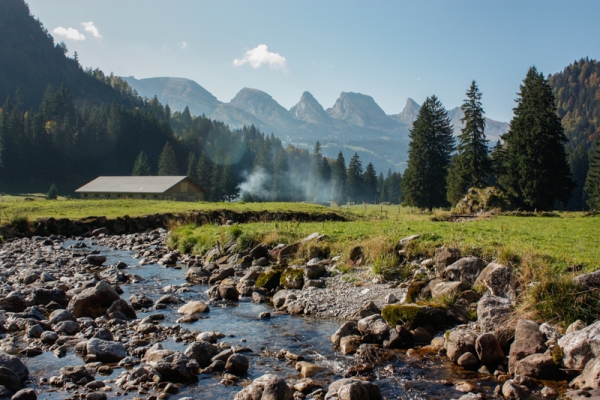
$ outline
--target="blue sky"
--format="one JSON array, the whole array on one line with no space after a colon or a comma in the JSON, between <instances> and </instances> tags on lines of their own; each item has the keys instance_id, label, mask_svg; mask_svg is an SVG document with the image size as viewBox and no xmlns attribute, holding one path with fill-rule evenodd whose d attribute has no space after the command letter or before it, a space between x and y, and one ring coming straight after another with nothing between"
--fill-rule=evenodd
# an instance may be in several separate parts
<instances>
[{"instance_id":1,"label":"blue sky","mask_svg":"<svg viewBox=\"0 0 600 400\"><path fill-rule=\"evenodd\" d=\"M420 103L429 95L436 94L448 109L460 105L472 78L479 82L487 117L509 122L519 86L531 64L546 74L557 72L580 57L600 58L600 1L483 1L378 1L304 1L230 0L225 1L167 0L28 0L32 14L40 19L57 41L64 41L72 54L76 50L83 67L99 67L106 73L143 78L161 76L183 77L194 80L226 103L244 86L263 90L288 109L296 103L304 91L310 91L325 108L330 108L343 90L368 94L390 115L402 111L408 96Z\"/></svg>"}]
</instances>

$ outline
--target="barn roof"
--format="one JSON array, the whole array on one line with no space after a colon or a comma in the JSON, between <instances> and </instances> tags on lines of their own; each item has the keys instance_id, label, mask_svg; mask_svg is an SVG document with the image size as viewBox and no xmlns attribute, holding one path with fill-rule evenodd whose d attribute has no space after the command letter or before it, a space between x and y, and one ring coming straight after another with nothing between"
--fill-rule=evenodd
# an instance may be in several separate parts
<instances>
[{"instance_id":1,"label":"barn roof","mask_svg":"<svg viewBox=\"0 0 600 400\"><path fill-rule=\"evenodd\" d=\"M76 192L127 193L145 193L158 194L163 193L182 181L187 179L191 184L195 184L185 176L101 176L76 190Z\"/></svg>"}]
</instances>

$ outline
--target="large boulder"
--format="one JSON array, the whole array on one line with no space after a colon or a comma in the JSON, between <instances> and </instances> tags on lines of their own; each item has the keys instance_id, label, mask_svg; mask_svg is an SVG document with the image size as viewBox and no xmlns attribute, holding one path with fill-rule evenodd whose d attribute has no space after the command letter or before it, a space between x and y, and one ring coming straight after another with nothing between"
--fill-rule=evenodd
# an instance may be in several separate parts
<instances>
[{"instance_id":1,"label":"large boulder","mask_svg":"<svg viewBox=\"0 0 600 400\"><path fill-rule=\"evenodd\" d=\"M590 359L595 358L600 358L600 320L585 328L565 335L558 341L558 345L562 353L562 357L560 361L562 366L568 369L582 371Z\"/></svg>"},{"instance_id":2,"label":"large boulder","mask_svg":"<svg viewBox=\"0 0 600 400\"><path fill-rule=\"evenodd\" d=\"M476 344L477 334L471 330L463 329L455 329L446 334L445 345L446 353L449 359L456 363L462 355L468 352L474 354L476 353L475 342Z\"/></svg>"},{"instance_id":3,"label":"large boulder","mask_svg":"<svg viewBox=\"0 0 600 400\"><path fill-rule=\"evenodd\" d=\"M5 310L11 312L23 312L27 307L26 301L22 295L18 291L14 291L5 296L0 299L0 307Z\"/></svg>"},{"instance_id":4,"label":"large boulder","mask_svg":"<svg viewBox=\"0 0 600 400\"><path fill-rule=\"evenodd\" d=\"M245 374L248 370L249 366L249 362L248 358L240 354L232 354L227 360L225 367L225 370L230 373L236 375L241 375Z\"/></svg>"},{"instance_id":5,"label":"large boulder","mask_svg":"<svg viewBox=\"0 0 600 400\"><path fill-rule=\"evenodd\" d=\"M59 322L68 321L72 321L76 323L77 319L72 313L67 310L63 309L59 309L52 312L49 317L49 322L53 325L58 324Z\"/></svg>"},{"instance_id":6,"label":"large boulder","mask_svg":"<svg viewBox=\"0 0 600 400\"><path fill-rule=\"evenodd\" d=\"M460 259L446 268L444 272L444 276L453 281L464 281L474 283L477 278L486 265L485 261L477 257L469 256Z\"/></svg>"},{"instance_id":7,"label":"large boulder","mask_svg":"<svg viewBox=\"0 0 600 400\"><path fill-rule=\"evenodd\" d=\"M205 283L210 278L211 274L211 273L200 267L191 267L187 270L185 279L188 281L195 283Z\"/></svg>"},{"instance_id":8,"label":"large boulder","mask_svg":"<svg viewBox=\"0 0 600 400\"><path fill-rule=\"evenodd\" d=\"M482 332L492 332L505 323L511 313L511 302L506 298L495 296L487 292L479 301L477 307L477 323Z\"/></svg>"},{"instance_id":9,"label":"large boulder","mask_svg":"<svg viewBox=\"0 0 600 400\"><path fill-rule=\"evenodd\" d=\"M21 387L21 382L18 376L11 370L5 367L0 366L0 385L3 386L10 391L14 392L18 391Z\"/></svg>"},{"instance_id":10,"label":"large boulder","mask_svg":"<svg viewBox=\"0 0 600 400\"><path fill-rule=\"evenodd\" d=\"M539 330L539 325L533 321L521 319L517 322L514 341L510 348L509 359L509 371L514 374L514 369L517 362L533 354L545 352L547 348L545 344L546 338L544 334Z\"/></svg>"},{"instance_id":11,"label":"large boulder","mask_svg":"<svg viewBox=\"0 0 600 400\"><path fill-rule=\"evenodd\" d=\"M389 326L404 325L409 329L413 329L419 326L429 325L432 326L444 325L447 321L446 314L446 310L442 308L426 306L422 306L415 304L391 304L385 306L381 312Z\"/></svg>"},{"instance_id":12,"label":"large boulder","mask_svg":"<svg viewBox=\"0 0 600 400\"><path fill-rule=\"evenodd\" d=\"M108 309L116 300L120 299L120 297L112 286L107 281L101 281L94 287L83 290L82 292L72 298L68 305L68 310L74 314L77 318L86 317L96 318L105 314Z\"/></svg>"},{"instance_id":13,"label":"large boulder","mask_svg":"<svg viewBox=\"0 0 600 400\"><path fill-rule=\"evenodd\" d=\"M446 267L447 267L455 262L460 258L461 254L460 250L457 248L442 247L436 249L435 252L434 261L439 275L443 277Z\"/></svg>"},{"instance_id":14,"label":"large boulder","mask_svg":"<svg viewBox=\"0 0 600 400\"><path fill-rule=\"evenodd\" d=\"M600 389L600 358L594 358L587 362L584 369L582 373L571 382L570 386L576 389L587 387L595 389Z\"/></svg>"},{"instance_id":15,"label":"large boulder","mask_svg":"<svg viewBox=\"0 0 600 400\"><path fill-rule=\"evenodd\" d=\"M357 335L360 333L358 329L357 324L354 320L346 322L331 336L331 340L337 348L340 344L340 340L344 337L353 335Z\"/></svg>"},{"instance_id":16,"label":"large boulder","mask_svg":"<svg viewBox=\"0 0 600 400\"><path fill-rule=\"evenodd\" d=\"M373 315L362 319L357 322L357 327L360 333L364 336L368 336L376 342L382 342L386 337L388 335L389 327L384 318L380 315Z\"/></svg>"},{"instance_id":17,"label":"large boulder","mask_svg":"<svg viewBox=\"0 0 600 400\"><path fill-rule=\"evenodd\" d=\"M516 300L515 278L512 269L503 265L495 263L489 263L482 271L475 281L475 286L481 285L486 287L492 295L507 298L513 302Z\"/></svg>"},{"instance_id":18,"label":"large boulder","mask_svg":"<svg viewBox=\"0 0 600 400\"><path fill-rule=\"evenodd\" d=\"M130 298L130 303L134 309L139 309L143 308L150 307L154 304L153 300L147 296L142 294L135 294L137 295L132 295Z\"/></svg>"},{"instance_id":19,"label":"large boulder","mask_svg":"<svg viewBox=\"0 0 600 400\"><path fill-rule=\"evenodd\" d=\"M219 349L212 344L204 341L199 341L191 344L185 349L184 355L192 359L196 360L201 368L206 368L212 363L211 359L219 353Z\"/></svg>"},{"instance_id":20,"label":"large boulder","mask_svg":"<svg viewBox=\"0 0 600 400\"><path fill-rule=\"evenodd\" d=\"M119 342L100 340L102 339L95 338L88 341L86 345L86 355L95 355L97 360L101 362L108 363L118 362L127 356L127 352L123 344Z\"/></svg>"},{"instance_id":21,"label":"large boulder","mask_svg":"<svg viewBox=\"0 0 600 400\"><path fill-rule=\"evenodd\" d=\"M277 375L267 374L256 379L249 385L235 395L234 400L293 400L293 392L283 379Z\"/></svg>"},{"instance_id":22,"label":"large boulder","mask_svg":"<svg viewBox=\"0 0 600 400\"><path fill-rule=\"evenodd\" d=\"M504 354L501 347L499 342L495 335L491 333L485 333L478 336L475 343L475 348L478 357L482 363L487 366L494 366L501 363L504 358Z\"/></svg>"},{"instance_id":23,"label":"large boulder","mask_svg":"<svg viewBox=\"0 0 600 400\"><path fill-rule=\"evenodd\" d=\"M23 383L25 381L29 378L29 373L28 369L22 361L17 357L8 354L3 351L0 351L0 366L7 368L15 373Z\"/></svg>"},{"instance_id":24,"label":"large boulder","mask_svg":"<svg viewBox=\"0 0 600 400\"><path fill-rule=\"evenodd\" d=\"M37 305L46 305L53 301L65 307L68 303L68 300L66 294L63 290L57 288L55 289L50 289L41 288L33 290L32 295L32 301Z\"/></svg>"},{"instance_id":25,"label":"large boulder","mask_svg":"<svg viewBox=\"0 0 600 400\"><path fill-rule=\"evenodd\" d=\"M152 352L150 356L146 355L146 362L158 372L159 372L165 381L174 382L186 382L196 380L200 368L197 361L189 358L183 354L179 352L160 350Z\"/></svg>"},{"instance_id":26,"label":"large boulder","mask_svg":"<svg viewBox=\"0 0 600 400\"><path fill-rule=\"evenodd\" d=\"M447 296L452 296L460 293L461 292L469 289L470 285L465 282L457 281L451 282L440 282L434 285L431 289L431 297L435 299L440 297Z\"/></svg>"},{"instance_id":27,"label":"large boulder","mask_svg":"<svg viewBox=\"0 0 600 400\"><path fill-rule=\"evenodd\" d=\"M180 314L191 316L209 312L210 310L209 306L205 303L200 301L191 301L178 309L177 312Z\"/></svg>"},{"instance_id":28,"label":"large boulder","mask_svg":"<svg viewBox=\"0 0 600 400\"><path fill-rule=\"evenodd\" d=\"M378 386L370 382L361 380L354 378L347 378L345 379L341 379L333 382L329 385L326 399L337 397L338 400L383 400Z\"/></svg>"},{"instance_id":29,"label":"large boulder","mask_svg":"<svg viewBox=\"0 0 600 400\"><path fill-rule=\"evenodd\" d=\"M528 356L513 363L514 375L522 375L532 377L539 379L550 380L558 378L560 372L558 366L554 361L551 354L545 353L537 353Z\"/></svg>"}]
</instances>

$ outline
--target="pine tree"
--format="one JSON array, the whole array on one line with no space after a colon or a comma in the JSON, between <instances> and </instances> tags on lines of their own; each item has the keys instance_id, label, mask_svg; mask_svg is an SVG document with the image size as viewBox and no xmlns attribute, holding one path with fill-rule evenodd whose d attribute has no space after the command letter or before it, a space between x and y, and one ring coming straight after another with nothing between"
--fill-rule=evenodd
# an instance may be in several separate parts
<instances>
[{"instance_id":1,"label":"pine tree","mask_svg":"<svg viewBox=\"0 0 600 400\"><path fill-rule=\"evenodd\" d=\"M203 151L198 161L197 165L196 176L198 180L197 182L201 188L205 190L207 194L207 199L209 199L212 191L211 182L213 164Z\"/></svg>"},{"instance_id":2,"label":"pine tree","mask_svg":"<svg viewBox=\"0 0 600 400\"><path fill-rule=\"evenodd\" d=\"M363 172L362 163L357 153L351 158L348 166L346 178L346 188L347 198L349 201L357 203L362 200L363 187L362 176Z\"/></svg>"},{"instance_id":3,"label":"pine tree","mask_svg":"<svg viewBox=\"0 0 600 400\"><path fill-rule=\"evenodd\" d=\"M282 150L276 156L274 169L272 190L271 191L271 195L272 201L281 202L291 201L291 194L292 190L289 172L289 166L287 154L286 152Z\"/></svg>"},{"instance_id":4,"label":"pine tree","mask_svg":"<svg viewBox=\"0 0 600 400\"><path fill-rule=\"evenodd\" d=\"M592 210L596 211L600 210L600 135L597 135L595 140L594 151L589 160L589 168L584 189L587 204Z\"/></svg>"},{"instance_id":5,"label":"pine tree","mask_svg":"<svg viewBox=\"0 0 600 400\"><path fill-rule=\"evenodd\" d=\"M473 80L470 87L466 94L467 96L461 108L465 115L461 120L465 125L458 138L457 154L453 157L448 176L448 187L447 198L453 206L462 198L469 188L474 187L482 188L486 186L491 172L491 162L488 153L487 140L484 132L486 123L481 101L482 94Z\"/></svg>"},{"instance_id":6,"label":"pine tree","mask_svg":"<svg viewBox=\"0 0 600 400\"><path fill-rule=\"evenodd\" d=\"M50 186L49 190L46 195L46 199L49 200L56 200L58 197L58 189L54 183Z\"/></svg>"},{"instance_id":7,"label":"pine tree","mask_svg":"<svg viewBox=\"0 0 600 400\"><path fill-rule=\"evenodd\" d=\"M135 161L132 172L132 176L151 176L151 168L147 157L144 151L141 151Z\"/></svg>"},{"instance_id":8,"label":"pine tree","mask_svg":"<svg viewBox=\"0 0 600 400\"><path fill-rule=\"evenodd\" d=\"M362 176L363 189L362 198L363 202L371 203L375 203L377 195L377 177L376 172L372 163L369 163L366 168Z\"/></svg>"},{"instance_id":9,"label":"pine tree","mask_svg":"<svg viewBox=\"0 0 600 400\"><path fill-rule=\"evenodd\" d=\"M197 183L198 182L197 169L198 163L195 154L191 151L188 157L188 160L187 177L191 179L193 181Z\"/></svg>"},{"instance_id":10,"label":"pine tree","mask_svg":"<svg viewBox=\"0 0 600 400\"><path fill-rule=\"evenodd\" d=\"M158 176L175 176L179 175L177 165L176 156L172 146L168 141L164 147L160 155L158 165Z\"/></svg>"},{"instance_id":11,"label":"pine tree","mask_svg":"<svg viewBox=\"0 0 600 400\"><path fill-rule=\"evenodd\" d=\"M342 152L340 151L332 169L332 184L331 188L332 192L331 196L333 201L340 206L346 202L346 169L345 160Z\"/></svg>"},{"instance_id":12,"label":"pine tree","mask_svg":"<svg viewBox=\"0 0 600 400\"><path fill-rule=\"evenodd\" d=\"M514 204L527 209L551 210L557 202L566 203L570 198L574 184L566 157L565 146L567 139L556 111L555 98L550 87L542 73L538 73L535 67L531 67L521 86L509 131L501 137L505 142L503 160L505 173L500 176L499 183L507 192Z\"/></svg>"},{"instance_id":13,"label":"pine tree","mask_svg":"<svg viewBox=\"0 0 600 400\"><path fill-rule=\"evenodd\" d=\"M377 179L377 194L379 203L384 202L388 200L384 200L385 192L384 183L385 185L385 179L382 172L381 171Z\"/></svg>"},{"instance_id":14,"label":"pine tree","mask_svg":"<svg viewBox=\"0 0 600 400\"><path fill-rule=\"evenodd\" d=\"M410 139L408 164L402 180L402 188L406 205L430 209L437 207L444 207L448 205L446 197L446 186L447 170L454 147L453 129L446 111L435 95L426 99L422 106L409 134Z\"/></svg>"}]
</instances>

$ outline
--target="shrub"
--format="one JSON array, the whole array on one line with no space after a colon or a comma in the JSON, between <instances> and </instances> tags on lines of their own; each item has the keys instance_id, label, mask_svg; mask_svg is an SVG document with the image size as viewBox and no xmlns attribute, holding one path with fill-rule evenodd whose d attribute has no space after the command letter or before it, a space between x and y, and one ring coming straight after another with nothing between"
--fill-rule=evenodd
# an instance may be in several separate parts
<instances>
[{"instance_id":1,"label":"shrub","mask_svg":"<svg viewBox=\"0 0 600 400\"><path fill-rule=\"evenodd\" d=\"M49 200L56 200L58 197L58 190L55 184L53 183L50 187L46 195L46 199Z\"/></svg>"}]
</instances>

